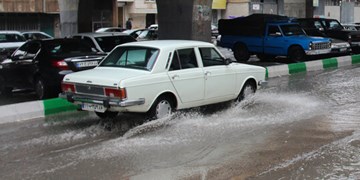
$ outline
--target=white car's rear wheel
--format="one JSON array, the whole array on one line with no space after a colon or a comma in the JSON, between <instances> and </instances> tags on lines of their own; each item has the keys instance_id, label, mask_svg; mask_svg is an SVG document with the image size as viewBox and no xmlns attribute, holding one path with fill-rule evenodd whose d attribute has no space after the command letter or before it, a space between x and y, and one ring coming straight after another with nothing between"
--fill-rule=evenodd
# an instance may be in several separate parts
<instances>
[{"instance_id":1,"label":"white car's rear wheel","mask_svg":"<svg viewBox=\"0 0 360 180\"><path fill-rule=\"evenodd\" d=\"M174 110L174 107L173 102L170 97L164 96L160 96L155 102L149 111L150 118L153 119L158 119L167 117L171 115Z\"/></svg>"}]
</instances>

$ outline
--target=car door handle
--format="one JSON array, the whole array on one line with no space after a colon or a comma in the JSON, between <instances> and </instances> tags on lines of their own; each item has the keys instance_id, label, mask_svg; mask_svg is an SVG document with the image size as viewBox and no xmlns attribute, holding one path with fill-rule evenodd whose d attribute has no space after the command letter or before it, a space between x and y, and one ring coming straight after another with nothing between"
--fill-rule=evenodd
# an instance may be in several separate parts
<instances>
[{"instance_id":1,"label":"car door handle","mask_svg":"<svg viewBox=\"0 0 360 180\"><path fill-rule=\"evenodd\" d=\"M210 71L206 71L205 74L205 76L207 76L211 75L211 72Z\"/></svg>"},{"instance_id":2,"label":"car door handle","mask_svg":"<svg viewBox=\"0 0 360 180\"><path fill-rule=\"evenodd\" d=\"M180 77L178 76L180 75L173 75L172 78L174 80Z\"/></svg>"}]
</instances>

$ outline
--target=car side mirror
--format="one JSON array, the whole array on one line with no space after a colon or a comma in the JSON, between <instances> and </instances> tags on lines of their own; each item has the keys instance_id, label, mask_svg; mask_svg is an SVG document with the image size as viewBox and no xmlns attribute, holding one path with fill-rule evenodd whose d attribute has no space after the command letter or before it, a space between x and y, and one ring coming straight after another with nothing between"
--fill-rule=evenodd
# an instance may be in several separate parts
<instances>
[{"instance_id":1,"label":"car side mirror","mask_svg":"<svg viewBox=\"0 0 360 180\"><path fill-rule=\"evenodd\" d=\"M232 62L233 61L229 58L225 58L227 59L224 59L224 64L227 65L231 64Z\"/></svg>"}]
</instances>

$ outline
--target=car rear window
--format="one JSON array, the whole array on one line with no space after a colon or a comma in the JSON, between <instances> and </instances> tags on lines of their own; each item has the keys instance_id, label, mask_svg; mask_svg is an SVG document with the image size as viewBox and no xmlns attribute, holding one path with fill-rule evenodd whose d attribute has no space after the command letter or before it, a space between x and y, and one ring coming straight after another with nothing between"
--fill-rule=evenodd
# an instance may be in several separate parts
<instances>
[{"instance_id":1,"label":"car rear window","mask_svg":"<svg viewBox=\"0 0 360 180\"><path fill-rule=\"evenodd\" d=\"M93 52L90 46L87 44L80 41L48 41L45 46L48 53L56 55L59 54L75 54L88 53Z\"/></svg>"},{"instance_id":2,"label":"car rear window","mask_svg":"<svg viewBox=\"0 0 360 180\"><path fill-rule=\"evenodd\" d=\"M150 71L155 63L158 55L159 53L159 49L144 47L119 47L115 49L101 62L99 66L108 67L118 67L135 69L139 69L146 70Z\"/></svg>"},{"instance_id":3,"label":"car rear window","mask_svg":"<svg viewBox=\"0 0 360 180\"><path fill-rule=\"evenodd\" d=\"M104 52L110 52L115 46L129 42L133 42L136 40L133 37L129 36L107 36L103 37L96 37L95 39L101 48Z\"/></svg>"}]
</instances>

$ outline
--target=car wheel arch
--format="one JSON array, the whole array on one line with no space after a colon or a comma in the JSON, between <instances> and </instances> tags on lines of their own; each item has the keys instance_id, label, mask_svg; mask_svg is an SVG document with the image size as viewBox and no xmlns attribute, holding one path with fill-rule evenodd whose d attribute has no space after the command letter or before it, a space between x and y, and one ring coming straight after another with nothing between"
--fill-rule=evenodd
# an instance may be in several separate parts
<instances>
[{"instance_id":1,"label":"car wheel arch","mask_svg":"<svg viewBox=\"0 0 360 180\"><path fill-rule=\"evenodd\" d=\"M148 111L150 110L153 105L160 97L165 96L171 99L173 104L172 104L174 109L177 109L178 103L178 99L176 95L174 95L176 94L170 91L165 91L160 93L152 100L152 101L149 105Z\"/></svg>"},{"instance_id":2,"label":"car wheel arch","mask_svg":"<svg viewBox=\"0 0 360 180\"><path fill-rule=\"evenodd\" d=\"M254 84L255 90L259 87L257 87L257 82L255 78L256 77L249 77L245 80L244 80L242 84L240 89L238 90L237 94L239 95L244 87L247 83L251 83L253 86Z\"/></svg>"}]
</instances>

